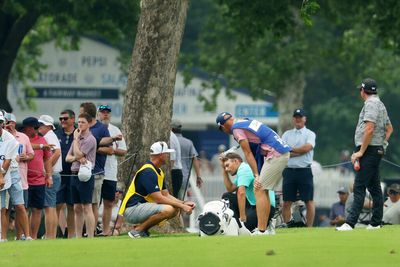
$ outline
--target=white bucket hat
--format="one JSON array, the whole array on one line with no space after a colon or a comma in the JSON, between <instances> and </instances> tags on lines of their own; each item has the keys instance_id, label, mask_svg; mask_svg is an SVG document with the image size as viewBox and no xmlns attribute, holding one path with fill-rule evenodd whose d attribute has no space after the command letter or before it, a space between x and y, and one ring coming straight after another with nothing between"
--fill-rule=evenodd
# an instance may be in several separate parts
<instances>
[{"instance_id":1,"label":"white bucket hat","mask_svg":"<svg viewBox=\"0 0 400 267\"><path fill-rule=\"evenodd\" d=\"M38 122L47 126L52 126L53 130L55 130L56 129L54 125L54 120L51 116L47 115L41 115L38 120Z\"/></svg>"}]
</instances>

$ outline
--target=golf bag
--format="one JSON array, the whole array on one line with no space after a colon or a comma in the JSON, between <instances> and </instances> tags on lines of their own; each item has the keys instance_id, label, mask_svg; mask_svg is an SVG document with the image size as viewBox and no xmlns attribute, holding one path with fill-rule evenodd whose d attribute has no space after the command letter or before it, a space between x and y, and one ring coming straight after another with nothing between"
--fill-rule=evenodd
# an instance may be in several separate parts
<instances>
[{"instance_id":1,"label":"golf bag","mask_svg":"<svg viewBox=\"0 0 400 267\"><path fill-rule=\"evenodd\" d=\"M205 204L203 211L198 217L200 232L200 236L222 235L235 236L239 236L239 227L236 221L233 217L234 213L229 207L229 201L222 199L223 200L211 201Z\"/></svg>"}]
</instances>

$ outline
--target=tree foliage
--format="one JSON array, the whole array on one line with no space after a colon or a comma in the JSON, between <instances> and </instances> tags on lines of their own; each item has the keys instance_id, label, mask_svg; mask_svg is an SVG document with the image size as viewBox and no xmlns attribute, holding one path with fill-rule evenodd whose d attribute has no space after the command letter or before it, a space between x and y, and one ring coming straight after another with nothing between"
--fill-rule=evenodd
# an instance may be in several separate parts
<instances>
[{"instance_id":1,"label":"tree foliage","mask_svg":"<svg viewBox=\"0 0 400 267\"><path fill-rule=\"evenodd\" d=\"M44 42L55 39L58 46L67 49L77 49L80 35L92 35L105 38L112 44L117 45L126 39L125 43L134 40L134 28L137 22L139 10L138 1L120 0L115 1L99 0L89 0L84 2L76 0L52 0L48 1L18 0L9 1L5 0L0 3L0 89L3 96L0 105L7 109L11 109L7 99L7 84L9 80L12 67L14 66L13 80L27 85L27 79L35 77L39 70L45 67L37 63L37 58L42 54L38 46ZM31 88L25 86L28 98L35 93Z\"/></svg>"},{"instance_id":2,"label":"tree foliage","mask_svg":"<svg viewBox=\"0 0 400 267\"><path fill-rule=\"evenodd\" d=\"M247 88L254 98L262 98L269 94L278 95L285 82L284 78L308 68L306 58L313 55L306 50L310 48L304 40L305 33L309 31L300 17L309 18L310 14L315 12L315 2L303 3L299 1L238 1L221 1L211 9L215 13L209 14L205 29L198 36L198 54L194 63L208 74L214 91L210 94L206 93L199 98L205 103L206 110L214 110L216 106L216 96L220 93L220 89L225 85L228 97L233 97L232 88ZM190 61L184 59L183 63ZM190 68L194 65L186 65ZM307 9L309 5L313 7Z\"/></svg>"},{"instance_id":3,"label":"tree foliage","mask_svg":"<svg viewBox=\"0 0 400 267\"><path fill-rule=\"evenodd\" d=\"M318 139L315 158L323 163L332 163L339 159L340 150L345 149L352 151L354 144L353 136L357 119L363 103L359 98L359 92L356 88L364 77L373 77L378 81L379 94L387 106L393 125L398 125L399 117L396 111L396 102L400 95L397 67L399 63L397 44L398 30L396 17L398 13L397 1L356 1L347 2L329 1L319 1L320 11L312 16L313 27L306 27L301 20L289 15L287 24L281 28L261 27L262 23L272 23L269 18L259 20L258 16L265 16L265 9L260 8L269 5L268 1L252 1L248 10L239 11L245 7L244 1L220 1L209 18L205 31L200 32L198 40L198 67L208 72L211 82L217 89L212 94L202 98L209 110L215 108L216 103L213 99L222 86L228 86L228 97L234 97L234 92L229 89L244 87L255 97L264 98L270 91L279 98L281 90L287 90L284 85L290 78L301 72L305 74L306 83L304 97L304 105L309 115L308 126L317 132ZM386 158L400 162L399 136L395 131ZM292 7L274 10L275 5L269 10L283 14L295 14L287 10L297 10L291 1ZM386 176L394 169L385 168ZM385 29L393 34L388 35Z\"/></svg>"}]
</instances>

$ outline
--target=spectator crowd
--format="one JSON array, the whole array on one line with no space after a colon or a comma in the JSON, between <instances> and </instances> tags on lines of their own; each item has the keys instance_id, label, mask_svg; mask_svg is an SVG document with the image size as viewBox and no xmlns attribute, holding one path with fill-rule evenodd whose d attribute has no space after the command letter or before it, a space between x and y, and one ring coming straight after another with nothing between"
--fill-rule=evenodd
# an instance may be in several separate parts
<instances>
[{"instance_id":1,"label":"spectator crowd","mask_svg":"<svg viewBox=\"0 0 400 267\"><path fill-rule=\"evenodd\" d=\"M59 236L79 238L83 236L92 237L96 234L104 236L112 235L112 214L121 191L117 189L117 171L118 163L117 158L125 156L127 152L126 143L119 128L111 123L111 107L107 105L101 105L97 107L91 101L80 104L79 114L67 109L60 112L59 121L60 128L56 130L54 118L45 114L35 117L24 118L20 127L17 127L17 119L15 115L4 111L0 112L0 193L1 215L1 242L7 241L8 223L14 218L13 223L16 228L16 240L33 240L38 238L53 239ZM100 203L102 213L101 230L95 231L98 218ZM43 220L45 227L40 227Z\"/></svg>"}]
</instances>

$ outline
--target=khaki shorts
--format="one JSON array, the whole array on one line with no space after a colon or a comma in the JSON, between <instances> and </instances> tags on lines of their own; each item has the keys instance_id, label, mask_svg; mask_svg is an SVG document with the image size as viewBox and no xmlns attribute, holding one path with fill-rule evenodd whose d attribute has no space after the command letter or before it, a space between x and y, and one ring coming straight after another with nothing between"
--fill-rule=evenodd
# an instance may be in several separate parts
<instances>
[{"instance_id":1,"label":"khaki shorts","mask_svg":"<svg viewBox=\"0 0 400 267\"><path fill-rule=\"evenodd\" d=\"M101 198L101 190L104 178L104 175L102 174L98 175L94 175L95 181L93 193L92 200L92 204L100 204Z\"/></svg>"},{"instance_id":2,"label":"khaki shorts","mask_svg":"<svg viewBox=\"0 0 400 267\"><path fill-rule=\"evenodd\" d=\"M290 152L288 152L278 157L274 157L266 160L265 161L262 167L260 175L260 180L262 187L262 189L267 190L275 190L279 186L283 176L282 175L283 170L284 170L287 165L290 156Z\"/></svg>"}]
</instances>

